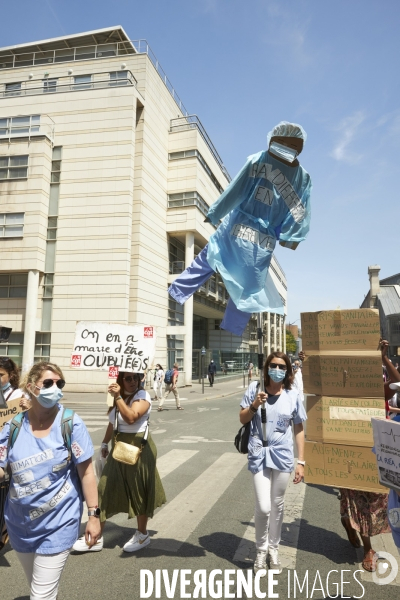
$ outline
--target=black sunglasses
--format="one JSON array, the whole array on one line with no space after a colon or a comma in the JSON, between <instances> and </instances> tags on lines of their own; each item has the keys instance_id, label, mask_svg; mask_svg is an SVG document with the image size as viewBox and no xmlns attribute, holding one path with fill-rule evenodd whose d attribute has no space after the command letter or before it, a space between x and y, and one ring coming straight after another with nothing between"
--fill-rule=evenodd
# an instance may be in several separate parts
<instances>
[{"instance_id":1,"label":"black sunglasses","mask_svg":"<svg viewBox=\"0 0 400 600\"><path fill-rule=\"evenodd\" d=\"M51 379L45 379L43 382L43 388L49 388L56 384L56 385L59 389L63 389L66 383L65 380L61 379L55 381Z\"/></svg>"},{"instance_id":2,"label":"black sunglasses","mask_svg":"<svg viewBox=\"0 0 400 600\"><path fill-rule=\"evenodd\" d=\"M123 380L129 383L136 380L140 380L140 377L138 376L125 376L124 375Z\"/></svg>"},{"instance_id":3,"label":"black sunglasses","mask_svg":"<svg viewBox=\"0 0 400 600\"><path fill-rule=\"evenodd\" d=\"M281 370L287 370L287 369L286 365L284 365L273 363L272 362L269 364L269 368L277 368Z\"/></svg>"}]
</instances>

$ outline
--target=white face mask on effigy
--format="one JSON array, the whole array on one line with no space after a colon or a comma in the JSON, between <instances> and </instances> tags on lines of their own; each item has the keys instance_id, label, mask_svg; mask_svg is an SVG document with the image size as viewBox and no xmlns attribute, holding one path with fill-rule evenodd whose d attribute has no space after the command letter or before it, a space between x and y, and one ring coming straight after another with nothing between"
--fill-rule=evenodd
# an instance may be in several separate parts
<instances>
[{"instance_id":1,"label":"white face mask on effigy","mask_svg":"<svg viewBox=\"0 0 400 600\"><path fill-rule=\"evenodd\" d=\"M287 162L291 163L297 158L298 152L294 149L288 147L277 142L273 141L270 145L269 150L271 153Z\"/></svg>"}]
</instances>

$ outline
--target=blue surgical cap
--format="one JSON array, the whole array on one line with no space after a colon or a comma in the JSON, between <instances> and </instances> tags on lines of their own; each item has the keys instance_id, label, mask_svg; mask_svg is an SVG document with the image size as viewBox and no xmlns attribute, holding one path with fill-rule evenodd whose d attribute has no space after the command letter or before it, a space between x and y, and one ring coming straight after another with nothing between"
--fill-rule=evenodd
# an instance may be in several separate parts
<instances>
[{"instance_id":1,"label":"blue surgical cap","mask_svg":"<svg viewBox=\"0 0 400 600\"><path fill-rule=\"evenodd\" d=\"M272 137L292 137L301 138L305 142L307 138L307 134L301 125L284 121L282 121L274 127L268 134L267 138L268 146Z\"/></svg>"}]
</instances>

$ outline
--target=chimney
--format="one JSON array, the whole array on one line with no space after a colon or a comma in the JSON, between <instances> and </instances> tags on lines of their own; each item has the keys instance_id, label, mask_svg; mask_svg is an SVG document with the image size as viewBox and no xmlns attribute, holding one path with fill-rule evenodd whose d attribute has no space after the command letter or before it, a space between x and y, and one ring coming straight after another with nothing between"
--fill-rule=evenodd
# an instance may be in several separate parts
<instances>
[{"instance_id":1,"label":"chimney","mask_svg":"<svg viewBox=\"0 0 400 600\"><path fill-rule=\"evenodd\" d=\"M370 308L375 308L376 306L377 295L379 294L380 290L379 274L380 270L380 265L373 265L368 267L368 271L370 283Z\"/></svg>"}]
</instances>

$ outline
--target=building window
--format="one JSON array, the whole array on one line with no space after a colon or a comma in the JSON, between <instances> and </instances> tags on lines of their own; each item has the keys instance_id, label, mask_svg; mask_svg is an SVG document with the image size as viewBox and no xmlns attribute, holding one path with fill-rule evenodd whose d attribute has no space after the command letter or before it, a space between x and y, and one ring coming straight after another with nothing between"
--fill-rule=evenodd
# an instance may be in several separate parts
<instances>
[{"instance_id":1,"label":"building window","mask_svg":"<svg viewBox=\"0 0 400 600\"><path fill-rule=\"evenodd\" d=\"M7 118L0 118L0 136L20 136L29 135L33 133L38 133L40 128L40 115L31 115L27 116Z\"/></svg>"},{"instance_id":2,"label":"building window","mask_svg":"<svg viewBox=\"0 0 400 600\"><path fill-rule=\"evenodd\" d=\"M55 240L57 235L57 217L49 217L48 220L47 236L47 240Z\"/></svg>"},{"instance_id":3,"label":"building window","mask_svg":"<svg viewBox=\"0 0 400 600\"><path fill-rule=\"evenodd\" d=\"M173 335L167 335L168 362L168 368L172 370L174 363L178 363L179 367L179 370L183 370L184 340L183 336Z\"/></svg>"},{"instance_id":4,"label":"building window","mask_svg":"<svg viewBox=\"0 0 400 600\"><path fill-rule=\"evenodd\" d=\"M52 160L51 173L51 183L59 183L60 181L61 164L61 160Z\"/></svg>"},{"instance_id":5,"label":"building window","mask_svg":"<svg viewBox=\"0 0 400 600\"><path fill-rule=\"evenodd\" d=\"M197 206L203 215L207 216L209 209L208 205L200 195L195 191L188 192L171 194L168 197L168 208L171 208L187 206Z\"/></svg>"},{"instance_id":6,"label":"building window","mask_svg":"<svg viewBox=\"0 0 400 600\"><path fill-rule=\"evenodd\" d=\"M26 179L28 175L28 155L16 155L12 156L0 156L0 180L13 179Z\"/></svg>"},{"instance_id":7,"label":"building window","mask_svg":"<svg viewBox=\"0 0 400 600\"><path fill-rule=\"evenodd\" d=\"M27 292L27 283L28 277L27 273L19 274L15 273L13 274L0 274L0 298L26 298Z\"/></svg>"},{"instance_id":8,"label":"building window","mask_svg":"<svg viewBox=\"0 0 400 600\"><path fill-rule=\"evenodd\" d=\"M128 83L128 72L126 71L116 71L114 72L110 72L110 81L109 86L120 86L127 85Z\"/></svg>"},{"instance_id":9,"label":"building window","mask_svg":"<svg viewBox=\"0 0 400 600\"><path fill-rule=\"evenodd\" d=\"M50 361L51 333L37 332L36 335L35 342L34 361L35 363L43 361Z\"/></svg>"},{"instance_id":10,"label":"building window","mask_svg":"<svg viewBox=\"0 0 400 600\"><path fill-rule=\"evenodd\" d=\"M169 153L169 160L177 160L192 157L197 157L197 158L211 180L221 195L224 190L208 165L201 154L197 149L192 149L190 150L181 151L177 152Z\"/></svg>"},{"instance_id":11,"label":"building window","mask_svg":"<svg viewBox=\"0 0 400 600\"><path fill-rule=\"evenodd\" d=\"M169 274L177 274L182 273L185 269L185 245L180 241L176 238L170 237L169 240Z\"/></svg>"},{"instance_id":12,"label":"building window","mask_svg":"<svg viewBox=\"0 0 400 600\"><path fill-rule=\"evenodd\" d=\"M24 213L0 213L0 238L11 237L23 237Z\"/></svg>"},{"instance_id":13,"label":"building window","mask_svg":"<svg viewBox=\"0 0 400 600\"><path fill-rule=\"evenodd\" d=\"M43 82L43 92L46 93L52 93L57 91L57 85L58 79L56 78L53 78L49 79L44 79Z\"/></svg>"},{"instance_id":14,"label":"building window","mask_svg":"<svg viewBox=\"0 0 400 600\"><path fill-rule=\"evenodd\" d=\"M22 82L15 82L13 83L6 83L5 86L5 95L10 96L17 96L21 95Z\"/></svg>"},{"instance_id":15,"label":"building window","mask_svg":"<svg viewBox=\"0 0 400 600\"><path fill-rule=\"evenodd\" d=\"M24 334L23 332L12 332L9 337L8 342L2 342L0 345L0 356L6 356L13 360L20 367L22 363L23 350Z\"/></svg>"},{"instance_id":16,"label":"building window","mask_svg":"<svg viewBox=\"0 0 400 600\"><path fill-rule=\"evenodd\" d=\"M53 296L54 276L54 274L45 274L44 276L43 291L43 297L46 298L52 298Z\"/></svg>"},{"instance_id":17,"label":"building window","mask_svg":"<svg viewBox=\"0 0 400 600\"><path fill-rule=\"evenodd\" d=\"M76 90L80 90L92 88L92 75L80 75L74 77L74 89Z\"/></svg>"},{"instance_id":18,"label":"building window","mask_svg":"<svg viewBox=\"0 0 400 600\"><path fill-rule=\"evenodd\" d=\"M177 326L184 325L184 307L170 297L169 298L168 323L168 325Z\"/></svg>"}]
</instances>

